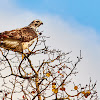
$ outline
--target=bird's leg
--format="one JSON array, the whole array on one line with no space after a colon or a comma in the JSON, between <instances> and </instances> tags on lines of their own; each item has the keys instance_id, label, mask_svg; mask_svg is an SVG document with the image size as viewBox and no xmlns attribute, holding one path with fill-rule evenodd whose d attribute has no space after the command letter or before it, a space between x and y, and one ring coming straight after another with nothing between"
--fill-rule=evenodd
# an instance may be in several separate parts
<instances>
[{"instance_id":1,"label":"bird's leg","mask_svg":"<svg viewBox=\"0 0 100 100\"><path fill-rule=\"evenodd\" d=\"M22 61L26 55L27 54L22 51Z\"/></svg>"},{"instance_id":2,"label":"bird's leg","mask_svg":"<svg viewBox=\"0 0 100 100\"><path fill-rule=\"evenodd\" d=\"M22 61L24 58L27 59L25 57L27 56L26 53L23 52L23 49L22 52Z\"/></svg>"},{"instance_id":3,"label":"bird's leg","mask_svg":"<svg viewBox=\"0 0 100 100\"><path fill-rule=\"evenodd\" d=\"M25 56L24 55L22 52L22 60L23 60Z\"/></svg>"},{"instance_id":4,"label":"bird's leg","mask_svg":"<svg viewBox=\"0 0 100 100\"><path fill-rule=\"evenodd\" d=\"M30 51L29 46L28 44L28 49L29 53L31 53L31 49Z\"/></svg>"},{"instance_id":5,"label":"bird's leg","mask_svg":"<svg viewBox=\"0 0 100 100\"><path fill-rule=\"evenodd\" d=\"M31 52L31 51L28 47L28 51Z\"/></svg>"},{"instance_id":6,"label":"bird's leg","mask_svg":"<svg viewBox=\"0 0 100 100\"><path fill-rule=\"evenodd\" d=\"M21 43L20 42L21 48L22 53L21 51L22 55L22 61L24 59L25 55L23 51L23 44Z\"/></svg>"},{"instance_id":7,"label":"bird's leg","mask_svg":"<svg viewBox=\"0 0 100 100\"><path fill-rule=\"evenodd\" d=\"M21 53L22 55L22 60L27 56L25 52L24 54L23 50Z\"/></svg>"}]
</instances>

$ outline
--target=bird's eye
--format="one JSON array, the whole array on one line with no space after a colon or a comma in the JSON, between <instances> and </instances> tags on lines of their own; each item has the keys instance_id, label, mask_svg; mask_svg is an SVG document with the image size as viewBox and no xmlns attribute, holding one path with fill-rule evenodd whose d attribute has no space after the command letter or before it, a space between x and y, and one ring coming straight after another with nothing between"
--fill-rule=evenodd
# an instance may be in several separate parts
<instances>
[{"instance_id":1,"label":"bird's eye","mask_svg":"<svg viewBox=\"0 0 100 100\"><path fill-rule=\"evenodd\" d=\"M38 23L39 23L39 21L35 21Z\"/></svg>"}]
</instances>

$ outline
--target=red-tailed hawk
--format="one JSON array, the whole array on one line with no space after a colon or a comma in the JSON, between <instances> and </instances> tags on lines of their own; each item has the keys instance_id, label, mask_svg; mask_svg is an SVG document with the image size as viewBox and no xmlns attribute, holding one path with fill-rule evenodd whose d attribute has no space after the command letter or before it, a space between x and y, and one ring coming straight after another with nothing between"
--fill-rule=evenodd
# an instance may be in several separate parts
<instances>
[{"instance_id":1,"label":"red-tailed hawk","mask_svg":"<svg viewBox=\"0 0 100 100\"><path fill-rule=\"evenodd\" d=\"M33 43L37 38L39 33L37 30L38 27L43 24L43 22L39 20L35 20L33 21L27 26L22 28L9 31L5 31L1 33L0 34L0 47L5 49L14 51L18 52L23 53L23 50L28 49Z\"/></svg>"}]
</instances>

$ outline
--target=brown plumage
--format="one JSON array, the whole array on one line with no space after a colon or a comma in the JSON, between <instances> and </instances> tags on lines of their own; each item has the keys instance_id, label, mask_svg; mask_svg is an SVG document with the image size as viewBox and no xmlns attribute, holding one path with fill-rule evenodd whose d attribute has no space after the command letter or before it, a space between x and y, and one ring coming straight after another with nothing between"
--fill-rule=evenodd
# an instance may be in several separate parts
<instances>
[{"instance_id":1,"label":"brown plumage","mask_svg":"<svg viewBox=\"0 0 100 100\"><path fill-rule=\"evenodd\" d=\"M39 33L38 34L37 28L42 24L44 24L39 20L35 20L32 22L26 27L14 30L9 31L5 31L1 33L0 34L0 47L4 48L5 49L14 51L19 52L23 52L24 49L28 49L33 43L37 38Z\"/></svg>"},{"instance_id":2,"label":"brown plumage","mask_svg":"<svg viewBox=\"0 0 100 100\"><path fill-rule=\"evenodd\" d=\"M28 42L37 37L36 31L35 30L30 28L31 27L25 27L23 28L14 30L2 32L0 35L0 37L2 40L7 39L13 39L18 40L22 42Z\"/></svg>"}]
</instances>

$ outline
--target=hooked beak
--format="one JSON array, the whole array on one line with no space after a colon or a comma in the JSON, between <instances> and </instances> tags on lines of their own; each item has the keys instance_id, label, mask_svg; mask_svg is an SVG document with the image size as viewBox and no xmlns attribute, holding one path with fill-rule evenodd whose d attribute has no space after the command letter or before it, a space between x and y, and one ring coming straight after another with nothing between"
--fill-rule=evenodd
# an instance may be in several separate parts
<instances>
[{"instance_id":1,"label":"hooked beak","mask_svg":"<svg viewBox=\"0 0 100 100\"><path fill-rule=\"evenodd\" d=\"M40 24L43 25L43 23Z\"/></svg>"}]
</instances>

